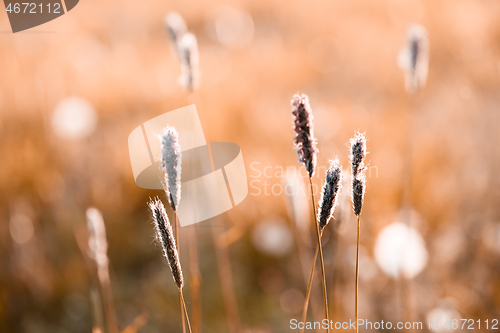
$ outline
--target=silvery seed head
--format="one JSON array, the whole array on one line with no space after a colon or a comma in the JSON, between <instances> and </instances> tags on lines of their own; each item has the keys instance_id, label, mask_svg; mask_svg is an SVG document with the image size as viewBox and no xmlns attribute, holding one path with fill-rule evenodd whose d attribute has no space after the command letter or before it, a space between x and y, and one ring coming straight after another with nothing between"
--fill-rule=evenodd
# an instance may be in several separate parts
<instances>
[{"instance_id":1,"label":"silvery seed head","mask_svg":"<svg viewBox=\"0 0 500 333\"><path fill-rule=\"evenodd\" d=\"M292 113L294 128L296 135L294 139L294 144L297 150L299 161L304 164L309 175L309 177L312 177L315 171L316 163L316 155L318 151L316 147L316 140L313 131L313 122L312 124L313 117L309 101L308 96L304 94L300 95L295 93L291 102L292 108Z\"/></svg>"},{"instance_id":2,"label":"silvery seed head","mask_svg":"<svg viewBox=\"0 0 500 333\"><path fill-rule=\"evenodd\" d=\"M410 93L414 93L421 89L425 86L428 71L429 53L429 44L426 29L420 25L412 25L408 31L406 44L400 54L399 63L405 73L405 84L406 90Z\"/></svg>"},{"instance_id":3,"label":"silvery seed head","mask_svg":"<svg viewBox=\"0 0 500 333\"><path fill-rule=\"evenodd\" d=\"M200 75L199 68L199 57L197 39L193 34L189 33L185 33L181 38L178 43L178 45L181 63L181 75L179 79L180 84L185 87L189 92L193 91L198 88Z\"/></svg>"},{"instance_id":4,"label":"silvery seed head","mask_svg":"<svg viewBox=\"0 0 500 333\"><path fill-rule=\"evenodd\" d=\"M148 203L152 216L156 231L156 235L157 241L161 244L164 255L172 272L173 278L178 288L182 289L184 283L183 276L175 241L170 223L163 204L157 197Z\"/></svg>"},{"instance_id":5,"label":"silvery seed head","mask_svg":"<svg viewBox=\"0 0 500 333\"><path fill-rule=\"evenodd\" d=\"M361 172L363 172L365 168L364 164L364 160L366 156L366 138L364 134L357 132L354 137L350 139L350 150L351 170L352 176L355 177Z\"/></svg>"},{"instance_id":6,"label":"silvery seed head","mask_svg":"<svg viewBox=\"0 0 500 333\"><path fill-rule=\"evenodd\" d=\"M164 21L167 32L176 50L178 50L178 42L187 31L187 27L185 21L179 13L172 11L167 14Z\"/></svg>"},{"instance_id":7,"label":"silvery seed head","mask_svg":"<svg viewBox=\"0 0 500 333\"><path fill-rule=\"evenodd\" d=\"M330 166L326 173L325 182L322 189L321 198L318 204L320 204L317 217L320 229L322 230L328 223L333 216L334 211L337 203L337 198L342 185L342 170L337 157L336 159L330 161Z\"/></svg>"},{"instance_id":8,"label":"silvery seed head","mask_svg":"<svg viewBox=\"0 0 500 333\"><path fill-rule=\"evenodd\" d=\"M163 131L161 139L162 151L162 167L165 177L165 185L164 185L168 200L173 210L177 210L178 205L181 198L181 164L182 160L181 149L178 140L178 134L174 127L167 126Z\"/></svg>"}]
</instances>

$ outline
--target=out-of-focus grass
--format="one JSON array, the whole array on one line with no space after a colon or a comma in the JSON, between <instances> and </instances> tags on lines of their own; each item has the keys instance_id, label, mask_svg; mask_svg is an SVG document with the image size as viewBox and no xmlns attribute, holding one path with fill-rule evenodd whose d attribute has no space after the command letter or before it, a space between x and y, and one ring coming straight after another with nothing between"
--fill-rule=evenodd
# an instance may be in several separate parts
<instances>
[{"instance_id":1,"label":"out-of-focus grass","mask_svg":"<svg viewBox=\"0 0 500 333\"><path fill-rule=\"evenodd\" d=\"M209 225L224 220L227 226L238 225L246 232L230 248L242 326L257 332L287 332L289 319L301 316L285 312L280 303L281 294L293 288L305 292L296 246L280 257L257 251L251 235L256 225L276 218L291 224L284 195L264 195L264 189L282 183L279 167L298 166L293 149L289 99L296 91L307 93L311 99L320 151L318 162L323 168L335 154L348 166L346 143L356 129L367 133L370 167L363 218L360 294L360 315L371 320L398 320L396 284L378 269L373 258L373 248L378 231L398 217L402 193L403 159L411 102L404 90L403 75L396 62L408 25L417 21L429 29L430 61L428 84L415 101L415 148L412 173L412 201L430 257L426 269L411 282L416 319L424 320L432 309L450 305L462 318L497 319L500 306L498 232L499 177L495 171L500 159L498 148L499 62L500 6L493 2L399 1L244 1L234 5L252 18L253 34L249 42L241 46L221 43L221 3L154 1L139 3L131 1L84 1L68 14L35 30L51 31L55 33L0 35L0 84L0 330L7 332L88 332L92 325L90 294L91 279L73 233L85 223L85 209L91 205L102 209L107 229L111 275L119 324L123 330L143 312L149 316L143 332L171 331L179 328L176 289L156 247L145 204L150 196L163 194L138 188L133 181L126 140L131 130L151 117L187 105L186 96L176 81L180 71L177 59L171 54L162 23L165 12L177 9L199 39L202 79L200 94L208 124L210 140L234 142L241 146L249 180L254 182L246 201L220 218L200 223L199 236L204 332L225 332L226 324ZM335 257L337 306L332 319L352 318L353 277L352 248L355 241L355 223L351 218L339 236L335 254L332 241L324 245L329 285L334 277L331 266ZM97 129L88 137L77 140L61 140L52 130L52 113L63 98L76 94L93 104L98 116ZM5 12L0 22L0 30L9 30ZM276 283L262 284L271 269ZM323 175L316 175L314 181L319 188ZM14 231L19 220L24 228Z\"/></svg>"}]
</instances>

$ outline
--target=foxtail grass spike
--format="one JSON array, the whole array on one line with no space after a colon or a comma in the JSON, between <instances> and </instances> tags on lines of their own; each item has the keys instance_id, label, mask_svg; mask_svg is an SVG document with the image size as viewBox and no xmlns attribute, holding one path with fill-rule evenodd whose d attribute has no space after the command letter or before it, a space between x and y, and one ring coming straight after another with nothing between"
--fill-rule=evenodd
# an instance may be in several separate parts
<instances>
[{"instance_id":1,"label":"foxtail grass spike","mask_svg":"<svg viewBox=\"0 0 500 333\"><path fill-rule=\"evenodd\" d=\"M170 223L163 204L158 198L156 198L147 203L151 211L153 220L155 226L157 239L162 247L164 255L172 272L173 278L179 290L183 288L184 283L183 276L175 241Z\"/></svg>"},{"instance_id":2,"label":"foxtail grass spike","mask_svg":"<svg viewBox=\"0 0 500 333\"><path fill-rule=\"evenodd\" d=\"M172 11L167 14L164 21L167 32L172 42L176 49L178 49L178 45L179 41L182 37L187 31L186 23L180 14L176 12Z\"/></svg>"},{"instance_id":3,"label":"foxtail grass spike","mask_svg":"<svg viewBox=\"0 0 500 333\"><path fill-rule=\"evenodd\" d=\"M354 137L350 139L350 150L351 172L353 177L356 177L360 172L364 171L364 160L366 156L366 139L364 134L357 132Z\"/></svg>"},{"instance_id":4,"label":"foxtail grass spike","mask_svg":"<svg viewBox=\"0 0 500 333\"><path fill-rule=\"evenodd\" d=\"M353 211L357 218L357 233L355 271L355 322L358 322L358 297L359 275L359 259L360 237L360 216L363 204L366 180L364 175L365 167L364 160L367 154L366 147L366 139L364 134L360 133L356 133L354 137L350 139L350 148L351 178L351 195ZM359 331L359 327L356 327L356 333Z\"/></svg>"},{"instance_id":5,"label":"foxtail grass spike","mask_svg":"<svg viewBox=\"0 0 500 333\"><path fill-rule=\"evenodd\" d=\"M178 44L179 51L181 63L181 75L179 79L180 84L186 88L190 92L191 92L197 89L199 85L200 72L199 71L199 59L198 46L196 37L192 34L188 32L183 35Z\"/></svg>"},{"instance_id":6,"label":"foxtail grass spike","mask_svg":"<svg viewBox=\"0 0 500 333\"><path fill-rule=\"evenodd\" d=\"M351 180L351 194L353 210L355 215L359 216L361 212L364 198L366 178L365 179L364 172L366 168L364 162L367 153L366 146L366 138L364 134L357 132L354 137L350 139L350 155L351 171L352 175Z\"/></svg>"},{"instance_id":7,"label":"foxtail grass spike","mask_svg":"<svg viewBox=\"0 0 500 333\"><path fill-rule=\"evenodd\" d=\"M181 165L182 159L181 148L179 144L178 134L174 127L167 126L163 131L161 139L162 149L162 167L165 177L165 183L164 185L168 200L173 210L176 211L181 197Z\"/></svg>"},{"instance_id":8,"label":"foxtail grass spike","mask_svg":"<svg viewBox=\"0 0 500 333\"><path fill-rule=\"evenodd\" d=\"M364 198L366 184L366 180L363 174L359 174L357 177L352 180L352 201L353 211L356 216L358 216L361 214Z\"/></svg>"},{"instance_id":9,"label":"foxtail grass spike","mask_svg":"<svg viewBox=\"0 0 500 333\"><path fill-rule=\"evenodd\" d=\"M294 128L296 135L294 139L294 144L297 149L299 160L299 162L304 164L309 175L309 177L312 177L315 171L316 163L316 155L318 151L316 147L316 140L313 131L313 122L312 124L313 117L309 101L308 96L304 94L300 95L295 93L291 102Z\"/></svg>"},{"instance_id":10,"label":"foxtail grass spike","mask_svg":"<svg viewBox=\"0 0 500 333\"><path fill-rule=\"evenodd\" d=\"M330 166L326 173L326 177L325 182L322 189L321 198L319 202L319 207L317 219L321 230L327 225L329 221L333 216L334 211L337 201L338 194L342 186L342 170L339 161L336 157L336 159L330 161Z\"/></svg>"},{"instance_id":11,"label":"foxtail grass spike","mask_svg":"<svg viewBox=\"0 0 500 333\"><path fill-rule=\"evenodd\" d=\"M406 90L410 93L414 93L421 89L425 86L428 71L429 53L429 44L426 30L423 26L415 24L408 29L406 45L401 54L400 63L405 72L405 82Z\"/></svg>"}]
</instances>

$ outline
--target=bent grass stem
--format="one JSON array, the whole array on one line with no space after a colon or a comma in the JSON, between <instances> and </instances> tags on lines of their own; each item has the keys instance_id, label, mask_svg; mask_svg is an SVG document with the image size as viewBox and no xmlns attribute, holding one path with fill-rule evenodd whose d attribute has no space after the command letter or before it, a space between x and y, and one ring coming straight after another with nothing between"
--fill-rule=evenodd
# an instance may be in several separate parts
<instances>
[{"instance_id":1,"label":"bent grass stem","mask_svg":"<svg viewBox=\"0 0 500 333\"><path fill-rule=\"evenodd\" d=\"M318 245L320 260L322 279L323 294L325 311L325 317L329 323L328 306L327 294L326 283L326 278L324 266L323 253L321 243L321 234L317 220L316 205L315 201L314 196L312 181L312 177L309 177L311 196L312 203L313 207L314 219L314 223L316 227L316 230ZM328 324L327 332L330 332L329 326Z\"/></svg>"},{"instance_id":2,"label":"bent grass stem","mask_svg":"<svg viewBox=\"0 0 500 333\"><path fill-rule=\"evenodd\" d=\"M308 284L305 301L304 306L302 321L304 324L307 316L307 312L312 288L312 283L315 266L319 250L319 243L316 248L315 254L313 260L311 271ZM302 328L300 332L300 333L304 333L304 328ZM322 236L322 232L321 230L321 235L319 236Z\"/></svg>"}]
</instances>

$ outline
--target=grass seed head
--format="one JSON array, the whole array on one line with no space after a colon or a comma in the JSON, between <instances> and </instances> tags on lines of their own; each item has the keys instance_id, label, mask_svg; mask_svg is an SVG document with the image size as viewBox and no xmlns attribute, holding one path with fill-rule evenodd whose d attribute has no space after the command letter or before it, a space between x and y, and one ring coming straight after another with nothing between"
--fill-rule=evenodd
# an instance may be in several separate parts
<instances>
[{"instance_id":1,"label":"grass seed head","mask_svg":"<svg viewBox=\"0 0 500 333\"><path fill-rule=\"evenodd\" d=\"M364 134L357 132L354 137L350 139L350 150L351 172L354 178L360 173L363 172L365 168L364 164L364 160L366 156L366 138Z\"/></svg>"},{"instance_id":2,"label":"grass seed head","mask_svg":"<svg viewBox=\"0 0 500 333\"><path fill-rule=\"evenodd\" d=\"M426 82L428 72L429 54L429 44L426 29L420 25L412 25L408 31L406 44L400 55L400 65L403 69L405 73L405 84L406 90L410 93L414 93L423 88Z\"/></svg>"},{"instance_id":3,"label":"grass seed head","mask_svg":"<svg viewBox=\"0 0 500 333\"><path fill-rule=\"evenodd\" d=\"M196 37L192 34L188 32L183 35L179 41L178 45L181 63L181 75L179 79L180 84L186 88L190 92L196 90L199 86L199 80L200 76L199 67L199 57L198 46Z\"/></svg>"},{"instance_id":4,"label":"grass seed head","mask_svg":"<svg viewBox=\"0 0 500 333\"><path fill-rule=\"evenodd\" d=\"M167 14L164 21L165 23L165 27L170 38L176 49L178 49L178 45L179 41L182 37L187 31L187 27L185 21L179 13L172 11Z\"/></svg>"},{"instance_id":5,"label":"grass seed head","mask_svg":"<svg viewBox=\"0 0 500 333\"><path fill-rule=\"evenodd\" d=\"M292 106L292 113L294 128L296 135L294 139L294 144L297 150L299 161L304 164L309 175L309 177L312 177L315 171L316 163L316 155L318 151L316 147L316 140L313 131L313 122L312 124L313 117L309 101L308 96L304 94L300 95L295 93L291 102Z\"/></svg>"},{"instance_id":6,"label":"grass seed head","mask_svg":"<svg viewBox=\"0 0 500 333\"><path fill-rule=\"evenodd\" d=\"M162 247L164 255L172 272L173 278L178 288L181 290L184 284L183 276L175 241L171 226L163 204L157 197L148 203L152 216L156 231L156 238Z\"/></svg>"},{"instance_id":7,"label":"grass seed head","mask_svg":"<svg viewBox=\"0 0 500 333\"><path fill-rule=\"evenodd\" d=\"M364 175L359 173L357 177L352 179L352 201L353 211L356 216L359 216L361 213L363 204L366 185L366 180Z\"/></svg>"},{"instance_id":8,"label":"grass seed head","mask_svg":"<svg viewBox=\"0 0 500 333\"><path fill-rule=\"evenodd\" d=\"M178 134L174 127L168 126L164 128L161 139L162 151L162 167L165 177L165 185L164 187L170 204L173 210L177 210L178 205L181 197L181 163L182 161L181 148L178 141Z\"/></svg>"},{"instance_id":9,"label":"grass seed head","mask_svg":"<svg viewBox=\"0 0 500 333\"><path fill-rule=\"evenodd\" d=\"M330 166L326 173L326 177L325 182L322 189L321 198L319 204L320 204L317 219L321 230L326 226L333 215L337 201L338 194L342 186L342 170L337 157L336 159L330 161Z\"/></svg>"}]
</instances>

